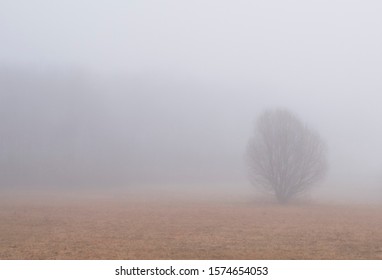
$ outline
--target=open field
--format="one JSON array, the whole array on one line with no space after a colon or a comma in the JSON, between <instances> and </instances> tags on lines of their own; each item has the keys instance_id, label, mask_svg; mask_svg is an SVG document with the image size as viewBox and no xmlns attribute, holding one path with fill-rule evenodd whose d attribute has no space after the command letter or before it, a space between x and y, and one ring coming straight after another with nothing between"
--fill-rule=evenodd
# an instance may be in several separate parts
<instances>
[{"instance_id":1,"label":"open field","mask_svg":"<svg viewBox=\"0 0 382 280\"><path fill-rule=\"evenodd\" d=\"M0 199L0 259L382 259L382 206L361 205L297 204L282 207L272 203L260 203L246 199L238 200L218 199L212 202L194 199L169 199L149 198L142 196L118 195L114 197L98 195L90 196L81 195L63 196L35 195L35 199L28 196L6 196Z\"/></svg>"}]
</instances>

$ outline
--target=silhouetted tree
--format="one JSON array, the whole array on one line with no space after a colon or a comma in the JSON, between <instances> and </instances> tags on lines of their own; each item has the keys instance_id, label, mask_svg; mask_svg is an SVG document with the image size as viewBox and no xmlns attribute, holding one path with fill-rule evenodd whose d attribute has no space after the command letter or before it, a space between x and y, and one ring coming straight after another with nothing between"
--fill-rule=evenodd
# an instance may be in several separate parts
<instances>
[{"instance_id":1,"label":"silhouetted tree","mask_svg":"<svg viewBox=\"0 0 382 280\"><path fill-rule=\"evenodd\" d=\"M302 193L315 183L324 177L327 169L326 154L326 149L323 141L317 133L309 128L303 123L293 114L287 110L279 109L277 110L264 112L258 119L256 124L254 136L250 139L248 147L248 161L250 180L256 186L264 189L274 194L280 203L287 203L290 199L298 194Z\"/></svg>"}]
</instances>

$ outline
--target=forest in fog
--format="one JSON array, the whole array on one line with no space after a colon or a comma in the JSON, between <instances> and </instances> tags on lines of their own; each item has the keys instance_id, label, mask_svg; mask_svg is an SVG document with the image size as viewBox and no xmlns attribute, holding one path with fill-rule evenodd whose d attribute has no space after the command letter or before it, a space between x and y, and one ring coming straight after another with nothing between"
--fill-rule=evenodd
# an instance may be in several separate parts
<instances>
[{"instance_id":1,"label":"forest in fog","mask_svg":"<svg viewBox=\"0 0 382 280\"><path fill-rule=\"evenodd\" d=\"M309 3L300 0L289 4L282 1L242 1L234 4L229 1L198 1L186 4L168 0L161 4L149 1L135 2L116 1L106 5L104 1L69 1L57 6L47 1L27 2L20 6L8 0L0 4L0 31L2 43L0 47L0 188L5 189L39 187L43 188L120 187L129 189L150 186L168 185L181 190L191 185L206 188L224 187L235 191L250 187L245 159L248 142L253 133L255 121L263 111L284 107L318 131L328 148L328 173L320 188L327 193L365 195L375 198L381 196L382 182L382 127L378 124L382 117L380 106L382 86L380 77L382 58L380 50L382 46L379 30L381 5L375 0L362 5L357 1L345 2L337 0Z\"/></svg>"}]
</instances>

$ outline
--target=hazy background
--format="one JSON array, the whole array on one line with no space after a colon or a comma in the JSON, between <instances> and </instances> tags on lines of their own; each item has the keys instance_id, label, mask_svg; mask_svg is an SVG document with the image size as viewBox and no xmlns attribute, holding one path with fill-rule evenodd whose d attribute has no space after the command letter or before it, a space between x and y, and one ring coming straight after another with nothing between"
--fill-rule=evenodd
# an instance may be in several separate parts
<instances>
[{"instance_id":1,"label":"hazy background","mask_svg":"<svg viewBox=\"0 0 382 280\"><path fill-rule=\"evenodd\" d=\"M284 107L290 109L319 132L327 142L330 170L321 190L338 194L349 193L357 196L363 193L371 197L382 196L382 96L382 35L382 3L376 0L258 1L71 1L0 1L0 188L115 187L123 188L172 186L181 191L191 186L205 189L222 188L234 192L250 189L246 174L245 151L256 118L265 108Z\"/></svg>"}]
</instances>

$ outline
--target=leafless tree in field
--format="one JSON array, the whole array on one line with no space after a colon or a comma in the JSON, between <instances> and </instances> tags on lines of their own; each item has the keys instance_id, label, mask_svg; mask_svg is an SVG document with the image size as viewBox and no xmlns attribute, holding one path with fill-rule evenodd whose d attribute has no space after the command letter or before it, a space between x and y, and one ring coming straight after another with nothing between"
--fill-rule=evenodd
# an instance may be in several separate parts
<instances>
[{"instance_id":1,"label":"leafless tree in field","mask_svg":"<svg viewBox=\"0 0 382 280\"><path fill-rule=\"evenodd\" d=\"M280 203L286 203L293 197L308 190L312 185L324 177L327 169L326 154L326 149L325 144L318 134L309 128L303 123L293 114L287 110L279 109L277 110L264 112L258 119L256 124L254 136L250 139L248 147L248 163L250 179L254 185L273 193Z\"/></svg>"}]
</instances>

